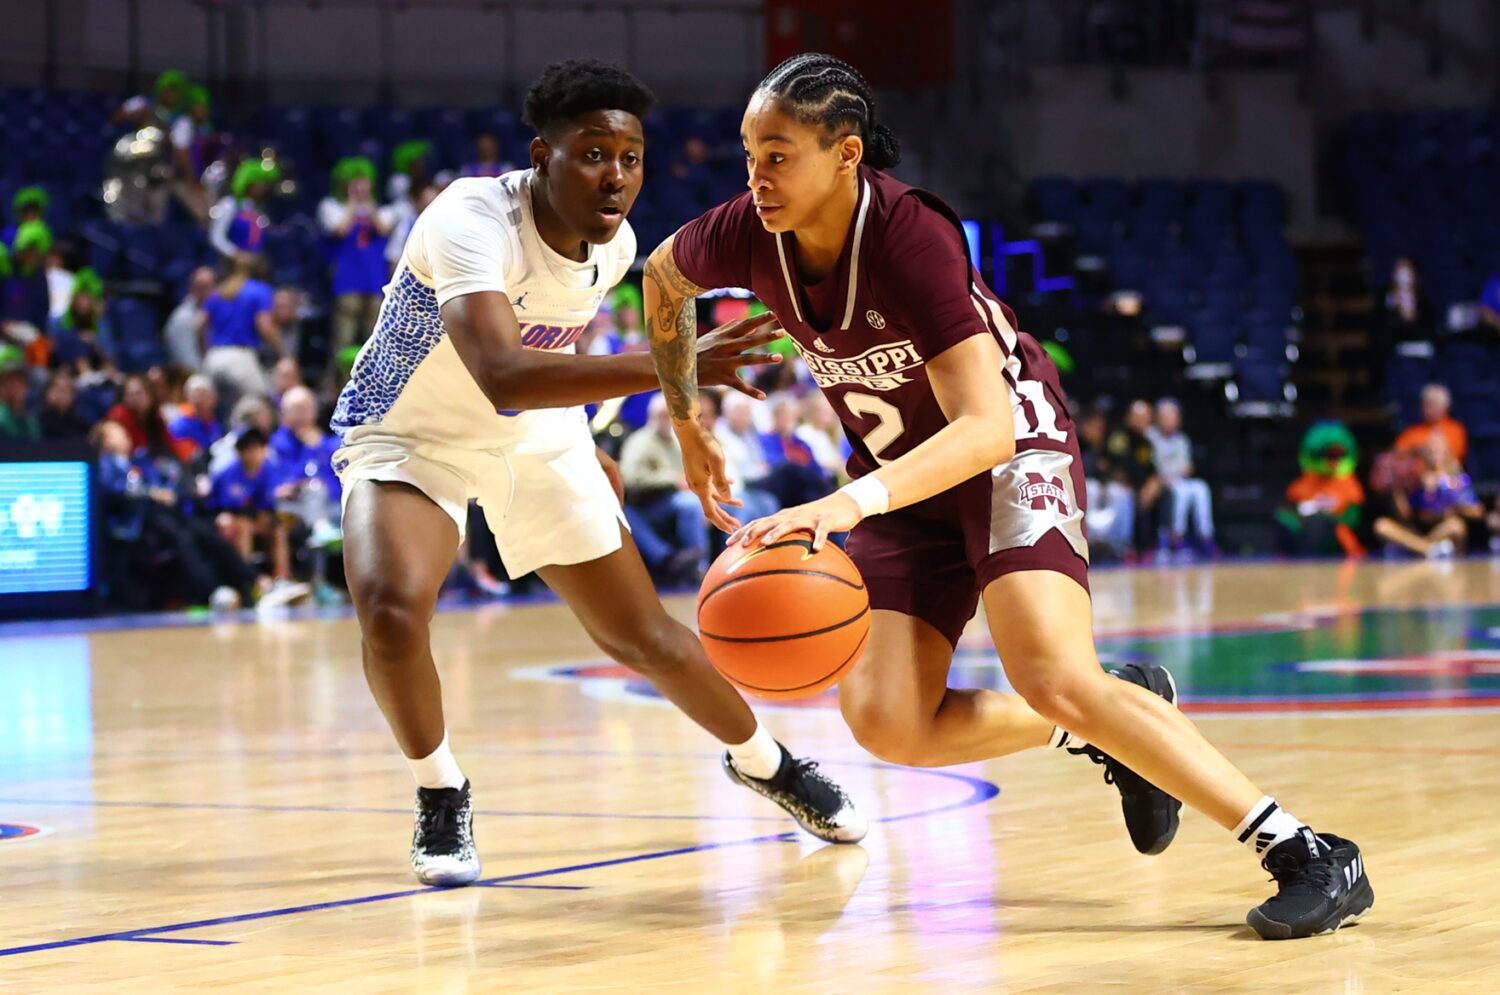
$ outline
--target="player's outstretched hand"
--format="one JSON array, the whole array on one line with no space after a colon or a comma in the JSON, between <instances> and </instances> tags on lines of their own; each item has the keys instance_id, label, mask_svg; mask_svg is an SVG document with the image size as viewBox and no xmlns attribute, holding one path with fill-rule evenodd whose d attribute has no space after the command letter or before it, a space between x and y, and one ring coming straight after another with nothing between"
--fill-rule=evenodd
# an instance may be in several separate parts
<instances>
[{"instance_id":1,"label":"player's outstretched hand","mask_svg":"<svg viewBox=\"0 0 1500 995\"><path fill-rule=\"evenodd\" d=\"M758 400L764 400L766 395L738 376L739 367L778 364L784 357L772 354L749 354L752 350L782 337L785 332L771 324L776 319L773 312L766 313L725 323L698 339L698 373L700 386L727 386Z\"/></svg>"},{"instance_id":2,"label":"player's outstretched hand","mask_svg":"<svg viewBox=\"0 0 1500 995\"><path fill-rule=\"evenodd\" d=\"M743 506L743 502L733 497L731 490L733 482L727 478L725 459L720 444L711 432L698 422L674 422L674 427L683 453L684 473L688 487L700 500L706 518L716 527L727 533L739 529L741 523L723 509L724 505Z\"/></svg>"},{"instance_id":3,"label":"player's outstretched hand","mask_svg":"<svg viewBox=\"0 0 1500 995\"><path fill-rule=\"evenodd\" d=\"M738 543L745 546L768 545L792 533L805 532L813 534L813 550L821 550L829 534L847 531L859 523L863 516L854 499L838 490L822 499L783 510L773 515L750 522L733 533L726 542L731 545Z\"/></svg>"}]
</instances>

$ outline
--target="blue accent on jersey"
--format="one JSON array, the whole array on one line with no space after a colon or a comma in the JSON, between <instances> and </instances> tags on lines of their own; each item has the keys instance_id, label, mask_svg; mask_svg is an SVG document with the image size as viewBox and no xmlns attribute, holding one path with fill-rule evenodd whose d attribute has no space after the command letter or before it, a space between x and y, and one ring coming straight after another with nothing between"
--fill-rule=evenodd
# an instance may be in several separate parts
<instances>
[{"instance_id":1,"label":"blue accent on jersey","mask_svg":"<svg viewBox=\"0 0 1500 995\"><path fill-rule=\"evenodd\" d=\"M399 276L384 304L371 341L361 353L339 398L330 426L341 438L350 430L361 425L379 422L389 413L417 368L439 343L445 334L435 293L407 270Z\"/></svg>"}]
</instances>

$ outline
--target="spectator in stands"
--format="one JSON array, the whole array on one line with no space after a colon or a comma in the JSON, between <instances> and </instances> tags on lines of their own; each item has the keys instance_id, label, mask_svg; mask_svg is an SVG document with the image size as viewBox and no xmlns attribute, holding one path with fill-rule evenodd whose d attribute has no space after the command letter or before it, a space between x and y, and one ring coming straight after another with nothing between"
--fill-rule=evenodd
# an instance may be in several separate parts
<instances>
[{"instance_id":1,"label":"spectator in stands","mask_svg":"<svg viewBox=\"0 0 1500 995\"><path fill-rule=\"evenodd\" d=\"M231 410L227 434L210 447L208 472L212 475L222 470L238 459L235 444L239 437L251 428L258 429L268 440L277 428L276 409L267 398L261 395L250 395L241 399Z\"/></svg>"},{"instance_id":2,"label":"spectator in stands","mask_svg":"<svg viewBox=\"0 0 1500 995\"><path fill-rule=\"evenodd\" d=\"M169 427L173 437L177 440L179 456L187 463L202 454L206 459L208 449L226 434L217 417L218 396L212 380L204 374L195 374L188 379L185 388L186 402L180 415Z\"/></svg>"},{"instance_id":3,"label":"spectator in stands","mask_svg":"<svg viewBox=\"0 0 1500 995\"><path fill-rule=\"evenodd\" d=\"M1500 272L1497 272L1487 280L1481 294L1479 306L1479 313L1482 323L1494 330L1500 331Z\"/></svg>"},{"instance_id":4,"label":"spectator in stands","mask_svg":"<svg viewBox=\"0 0 1500 995\"><path fill-rule=\"evenodd\" d=\"M305 385L300 367L293 357L286 356L276 362L271 370L269 399L273 405L280 406L287 393L294 388Z\"/></svg>"},{"instance_id":5,"label":"spectator in stands","mask_svg":"<svg viewBox=\"0 0 1500 995\"><path fill-rule=\"evenodd\" d=\"M14 251L10 254L8 271L3 282L4 295L0 303L0 331L12 341L24 347L35 341L48 326L50 307L50 290L46 276L45 263L52 244L52 235L46 224L40 221L28 221L18 228Z\"/></svg>"},{"instance_id":6,"label":"spectator in stands","mask_svg":"<svg viewBox=\"0 0 1500 995\"><path fill-rule=\"evenodd\" d=\"M502 157L499 141L495 135L489 132L482 132L475 137L476 159L465 164L460 171L461 175L467 177L497 177L517 168L516 164Z\"/></svg>"},{"instance_id":7,"label":"spectator in stands","mask_svg":"<svg viewBox=\"0 0 1500 995\"><path fill-rule=\"evenodd\" d=\"M799 436L811 449L818 464L834 482L845 478L847 461L850 454L850 446L837 413L822 391L814 391L804 395L801 401L801 424L797 431Z\"/></svg>"},{"instance_id":8,"label":"spectator in stands","mask_svg":"<svg viewBox=\"0 0 1500 995\"><path fill-rule=\"evenodd\" d=\"M191 83L185 73L177 70L168 70L161 73L155 81L152 96L140 95L129 98L116 112L113 119L115 124L143 127L151 123L166 129L174 117L185 111Z\"/></svg>"},{"instance_id":9,"label":"spectator in stands","mask_svg":"<svg viewBox=\"0 0 1500 995\"><path fill-rule=\"evenodd\" d=\"M658 393L649 404L647 425L628 435L622 448L620 464L626 495L625 515L644 559L659 580L665 583L696 582L701 576L707 551L708 527L698 498L686 487L682 458L673 433L665 399Z\"/></svg>"},{"instance_id":10,"label":"spectator in stands","mask_svg":"<svg viewBox=\"0 0 1500 995\"><path fill-rule=\"evenodd\" d=\"M211 104L206 88L192 83L182 104L182 110L174 116L169 129L173 172L172 184L173 193L200 225L207 226L210 221L209 195L200 178L218 147L212 139Z\"/></svg>"},{"instance_id":11,"label":"spectator in stands","mask_svg":"<svg viewBox=\"0 0 1500 995\"><path fill-rule=\"evenodd\" d=\"M132 374L126 377L119 401L106 415L106 419L119 424L127 430L133 453L154 455L166 453L176 455L172 437L144 375Z\"/></svg>"},{"instance_id":12,"label":"spectator in stands","mask_svg":"<svg viewBox=\"0 0 1500 995\"><path fill-rule=\"evenodd\" d=\"M726 474L731 482L731 492L735 498L743 502L743 508L728 508L729 513L745 521L774 514L781 507L774 496L763 490L749 485L748 481L762 479L770 470L757 439L753 448L748 447L744 439L728 430L721 415L721 408L726 400L741 396L736 394L725 396L713 391L703 391L700 397L700 416L703 424L719 441L726 461ZM741 398L748 406L749 398Z\"/></svg>"},{"instance_id":13,"label":"spectator in stands","mask_svg":"<svg viewBox=\"0 0 1500 995\"><path fill-rule=\"evenodd\" d=\"M92 269L86 268L79 271L74 282L72 297L64 314L50 322L47 339L49 356L46 365L69 368L81 377L93 374L112 380L117 379L117 363L118 347L103 299L103 283Z\"/></svg>"},{"instance_id":14,"label":"spectator in stands","mask_svg":"<svg viewBox=\"0 0 1500 995\"><path fill-rule=\"evenodd\" d=\"M53 250L48 255L45 266L49 289L49 318L60 317L67 309L71 301L76 275L69 267L67 257L58 245L54 244Z\"/></svg>"},{"instance_id":15,"label":"spectator in stands","mask_svg":"<svg viewBox=\"0 0 1500 995\"><path fill-rule=\"evenodd\" d=\"M297 382L301 382L300 365L298 361L304 343L303 328L303 314L304 294L300 290L290 287L276 288L273 295L270 322L283 346L281 357L267 356L274 368L284 360L290 361L290 365L298 367ZM279 398L279 389L272 392L274 397Z\"/></svg>"},{"instance_id":16,"label":"spectator in stands","mask_svg":"<svg viewBox=\"0 0 1500 995\"><path fill-rule=\"evenodd\" d=\"M12 351L9 358L0 358L0 441L34 441L42 438L42 427L37 417L29 408L28 401L29 387L28 376L24 365Z\"/></svg>"},{"instance_id":17,"label":"spectator in stands","mask_svg":"<svg viewBox=\"0 0 1500 995\"><path fill-rule=\"evenodd\" d=\"M1190 522L1194 527L1202 552L1213 553L1214 529L1211 504L1211 494L1207 483L1195 477L1190 439L1182 432L1182 418L1180 406L1173 399L1163 399L1157 404L1155 428L1150 433L1157 472L1171 496L1172 521L1170 535L1171 549L1183 549Z\"/></svg>"},{"instance_id":18,"label":"spectator in stands","mask_svg":"<svg viewBox=\"0 0 1500 995\"><path fill-rule=\"evenodd\" d=\"M1408 257L1400 257L1394 263L1390 280L1390 287L1385 297L1381 341L1378 345L1382 356L1386 355L1394 344L1401 341L1420 340L1431 340L1436 330L1436 322L1429 303L1421 293L1419 276L1414 262Z\"/></svg>"},{"instance_id":19,"label":"spectator in stands","mask_svg":"<svg viewBox=\"0 0 1500 995\"><path fill-rule=\"evenodd\" d=\"M1358 459L1356 443L1351 432L1341 422L1326 420L1316 424L1305 434L1300 447L1299 461L1304 473L1287 488L1284 505L1274 514L1278 525L1278 539L1283 553L1296 556L1321 556L1342 554L1353 557L1362 556L1365 550L1357 535L1366 495L1355 474Z\"/></svg>"},{"instance_id":20,"label":"spectator in stands","mask_svg":"<svg viewBox=\"0 0 1500 995\"><path fill-rule=\"evenodd\" d=\"M1475 493L1469 477L1464 473L1441 436L1435 434L1426 445L1413 450L1395 449L1378 461L1371 484L1389 497L1373 530L1383 539L1424 557L1443 558L1462 552L1468 540L1471 525L1483 520L1484 510Z\"/></svg>"},{"instance_id":21,"label":"spectator in stands","mask_svg":"<svg viewBox=\"0 0 1500 995\"><path fill-rule=\"evenodd\" d=\"M395 210L376 205L373 195L375 166L367 157L349 157L340 161L334 170L332 194L319 205L319 220L324 232L333 240L332 283L335 305L332 348L335 352L362 341L373 328L390 268L385 257L386 241L396 220Z\"/></svg>"},{"instance_id":22,"label":"spectator in stands","mask_svg":"<svg viewBox=\"0 0 1500 995\"><path fill-rule=\"evenodd\" d=\"M201 368L200 330L202 323L203 303L216 288L218 277L212 268L204 266L193 271L189 281L188 292L172 312L167 321L163 333L169 359L186 370L196 371Z\"/></svg>"},{"instance_id":23,"label":"spectator in stands","mask_svg":"<svg viewBox=\"0 0 1500 995\"><path fill-rule=\"evenodd\" d=\"M241 162L236 169L232 181L232 195L224 197L211 209L210 241L226 260L235 260L243 253L261 253L270 224L267 209L273 188L280 178L280 166L258 158L251 158Z\"/></svg>"},{"instance_id":24,"label":"spectator in stands","mask_svg":"<svg viewBox=\"0 0 1500 995\"><path fill-rule=\"evenodd\" d=\"M784 507L809 503L830 494L834 488L831 477L816 460L812 449L800 434L801 413L798 401L784 396L773 404L773 430L762 435L762 444L771 467L770 478L763 484L775 494Z\"/></svg>"},{"instance_id":25,"label":"spectator in stands","mask_svg":"<svg viewBox=\"0 0 1500 995\"><path fill-rule=\"evenodd\" d=\"M50 196L44 188L39 186L26 186L17 191L12 200L11 211L11 223L0 231L0 241L6 249L14 251L20 226L32 221L45 222L45 215L50 206Z\"/></svg>"},{"instance_id":26,"label":"spectator in stands","mask_svg":"<svg viewBox=\"0 0 1500 995\"><path fill-rule=\"evenodd\" d=\"M108 534L107 565L117 582L111 586L111 594L127 608L161 608L170 600L189 604L231 607L252 599L269 586L236 550L203 521L183 512L180 494L154 463L132 459L128 434L117 423L103 422L94 433L99 452L99 474ZM144 573L160 566L162 556L170 569L158 572L155 583L142 583Z\"/></svg>"},{"instance_id":27,"label":"spectator in stands","mask_svg":"<svg viewBox=\"0 0 1500 995\"><path fill-rule=\"evenodd\" d=\"M37 415L42 437L48 439L79 439L87 437L91 429L89 421L79 412L77 404L78 397L77 383L71 371L66 368L60 368L53 371L47 382L42 395L42 407Z\"/></svg>"},{"instance_id":28,"label":"spectator in stands","mask_svg":"<svg viewBox=\"0 0 1500 995\"><path fill-rule=\"evenodd\" d=\"M1135 529L1135 495L1123 471L1118 469L1107 451L1107 418L1103 409L1093 408L1078 421L1078 435L1083 462L1088 502L1086 520L1091 547L1097 546L1107 555L1119 559L1128 559L1132 554Z\"/></svg>"},{"instance_id":29,"label":"spectator in stands","mask_svg":"<svg viewBox=\"0 0 1500 995\"><path fill-rule=\"evenodd\" d=\"M1405 451L1415 451L1429 445L1434 438L1441 438L1446 445L1446 450L1460 463L1466 462L1468 450L1467 430L1463 424L1450 416L1451 394L1444 385L1433 383L1424 387L1421 396L1422 422L1406 429L1397 437L1396 448Z\"/></svg>"},{"instance_id":30,"label":"spectator in stands","mask_svg":"<svg viewBox=\"0 0 1500 995\"><path fill-rule=\"evenodd\" d=\"M260 357L262 344L279 357L286 356L285 346L270 313L273 305L273 289L259 277L262 267L262 258L246 253L235 256L232 274L204 301L200 323L204 352L203 371L211 377L225 403L231 407L245 394L265 394L268 388Z\"/></svg>"},{"instance_id":31,"label":"spectator in stands","mask_svg":"<svg viewBox=\"0 0 1500 995\"><path fill-rule=\"evenodd\" d=\"M325 430L320 422L317 398L306 386L294 386L287 391L280 403L282 424L270 438L270 451L281 473L276 493L279 506L295 513L313 533L314 544L321 545L337 532L333 524L340 516L341 485L332 467L332 456L341 444L338 438Z\"/></svg>"},{"instance_id":32,"label":"spectator in stands","mask_svg":"<svg viewBox=\"0 0 1500 995\"><path fill-rule=\"evenodd\" d=\"M271 459L267 436L257 428L248 428L235 440L236 460L212 475L208 506L216 512L216 523L220 532L247 561L254 562L257 544L268 547L272 568L270 575L277 580L288 580L290 576L290 548L287 530L276 512L275 490L281 474Z\"/></svg>"},{"instance_id":33,"label":"spectator in stands","mask_svg":"<svg viewBox=\"0 0 1500 995\"><path fill-rule=\"evenodd\" d=\"M1129 405L1124 422L1108 436L1105 447L1112 465L1134 494L1136 499L1135 548L1141 550L1153 547L1157 541L1156 521L1160 510L1157 506L1164 491L1162 480L1156 471L1154 448L1147 433L1153 426L1154 417L1151 404L1138 398Z\"/></svg>"},{"instance_id":34,"label":"spectator in stands","mask_svg":"<svg viewBox=\"0 0 1500 995\"><path fill-rule=\"evenodd\" d=\"M392 174L387 183L387 201L393 213L393 227L387 242L386 252L387 260L392 267L398 262L413 223L425 204L424 192L432 182L432 164L433 147L430 142L418 139L401 143L393 149L391 159Z\"/></svg>"}]
</instances>

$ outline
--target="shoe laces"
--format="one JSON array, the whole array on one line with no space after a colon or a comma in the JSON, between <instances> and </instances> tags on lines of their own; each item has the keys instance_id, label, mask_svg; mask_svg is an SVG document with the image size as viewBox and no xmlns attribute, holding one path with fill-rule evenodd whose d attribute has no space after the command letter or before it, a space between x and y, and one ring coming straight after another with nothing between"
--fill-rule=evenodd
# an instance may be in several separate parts
<instances>
[{"instance_id":1,"label":"shoe laces","mask_svg":"<svg viewBox=\"0 0 1500 995\"><path fill-rule=\"evenodd\" d=\"M825 775L821 772L817 761L800 759L792 762L786 776L787 789L797 796L821 809L836 811L846 799L841 790Z\"/></svg>"},{"instance_id":2,"label":"shoe laces","mask_svg":"<svg viewBox=\"0 0 1500 995\"><path fill-rule=\"evenodd\" d=\"M454 853L461 849L463 824L462 815L463 799L459 792L448 789L439 794L429 794L424 798L420 820L420 836L425 850L430 853L439 854Z\"/></svg>"},{"instance_id":3,"label":"shoe laces","mask_svg":"<svg viewBox=\"0 0 1500 995\"><path fill-rule=\"evenodd\" d=\"M1263 863L1263 868L1272 875L1271 879L1279 884L1283 892L1304 888L1324 893L1335 883L1338 873L1334 862L1328 854L1321 854L1316 858L1301 860L1294 854L1284 853L1268 857Z\"/></svg>"},{"instance_id":4,"label":"shoe laces","mask_svg":"<svg viewBox=\"0 0 1500 995\"><path fill-rule=\"evenodd\" d=\"M1085 757L1093 763L1104 767L1103 777L1106 784L1119 786L1122 791L1135 792L1145 783L1140 777L1110 756L1092 746L1079 749L1068 748L1067 752Z\"/></svg>"}]
</instances>

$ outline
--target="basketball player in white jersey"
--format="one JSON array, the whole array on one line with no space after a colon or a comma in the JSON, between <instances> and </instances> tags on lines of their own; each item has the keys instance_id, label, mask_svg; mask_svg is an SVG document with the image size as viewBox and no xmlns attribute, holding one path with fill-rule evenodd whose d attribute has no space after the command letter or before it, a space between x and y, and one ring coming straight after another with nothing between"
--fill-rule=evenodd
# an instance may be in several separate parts
<instances>
[{"instance_id":1,"label":"basketball player in white jersey","mask_svg":"<svg viewBox=\"0 0 1500 995\"><path fill-rule=\"evenodd\" d=\"M810 762L794 759L758 722L741 697L711 668L694 634L665 613L623 520L614 464L595 449L580 405L656 388L651 355L573 356L575 342L636 255L636 240L625 218L642 185L644 144L641 121L653 101L648 89L622 69L594 61L572 60L549 67L526 95L525 120L538 134L531 147L532 168L496 178L457 179L417 220L389 285L373 334L361 351L332 420L344 443L333 459L344 488L345 568L362 630L365 676L418 782L412 863L419 881L434 885L466 885L481 875L473 839L471 789L450 748L429 636L429 620L465 529L467 501L477 497L511 575L535 571L564 599L602 651L646 677L687 715L726 746L723 766L730 777L779 803L804 829L826 841L853 842L864 836L867 824L842 791ZM743 353L780 335L761 320L727 324L699 342L700 381L763 396L738 377L737 368L772 360Z\"/></svg>"}]
</instances>

